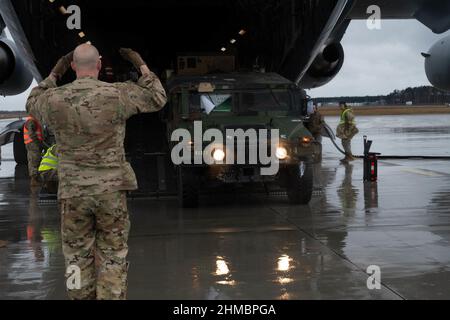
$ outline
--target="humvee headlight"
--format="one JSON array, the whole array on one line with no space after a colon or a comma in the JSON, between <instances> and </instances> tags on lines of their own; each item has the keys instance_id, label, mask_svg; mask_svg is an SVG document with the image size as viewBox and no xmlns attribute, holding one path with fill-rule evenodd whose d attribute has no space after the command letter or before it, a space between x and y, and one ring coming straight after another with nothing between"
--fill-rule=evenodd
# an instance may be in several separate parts
<instances>
[{"instance_id":1,"label":"humvee headlight","mask_svg":"<svg viewBox=\"0 0 450 320\"><path fill-rule=\"evenodd\" d=\"M276 156L279 160L283 160L287 158L288 154L287 149L283 147L278 147L276 150Z\"/></svg>"},{"instance_id":2,"label":"humvee headlight","mask_svg":"<svg viewBox=\"0 0 450 320\"><path fill-rule=\"evenodd\" d=\"M215 149L213 153L213 157L216 162L222 162L225 158L225 152L221 149Z\"/></svg>"}]
</instances>

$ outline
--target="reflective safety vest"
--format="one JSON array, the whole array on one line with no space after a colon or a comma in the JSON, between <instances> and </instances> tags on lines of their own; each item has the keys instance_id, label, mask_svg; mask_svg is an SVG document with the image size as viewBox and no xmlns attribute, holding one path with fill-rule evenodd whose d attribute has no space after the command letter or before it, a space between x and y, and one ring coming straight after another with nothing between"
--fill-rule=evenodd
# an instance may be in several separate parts
<instances>
[{"instance_id":1,"label":"reflective safety vest","mask_svg":"<svg viewBox=\"0 0 450 320\"><path fill-rule=\"evenodd\" d=\"M40 172L44 172L52 170L57 170L58 164L58 157L55 155L54 150L56 147L56 145L54 145L48 149L41 162L38 171Z\"/></svg>"},{"instance_id":2,"label":"reflective safety vest","mask_svg":"<svg viewBox=\"0 0 450 320\"><path fill-rule=\"evenodd\" d=\"M340 124L344 125L346 122L346 114L351 111L353 111L349 108L348 108L341 113ZM352 121L351 120L350 124L355 124L355 122L353 118Z\"/></svg>"},{"instance_id":3,"label":"reflective safety vest","mask_svg":"<svg viewBox=\"0 0 450 320\"><path fill-rule=\"evenodd\" d=\"M29 116L26 120L24 127L24 141L25 145L29 144L33 142L33 139L32 139L29 131L27 126L28 122L34 122L34 123L36 127L36 134L37 138L41 143L44 139L43 132L42 128L40 124L36 119L31 116Z\"/></svg>"}]
</instances>

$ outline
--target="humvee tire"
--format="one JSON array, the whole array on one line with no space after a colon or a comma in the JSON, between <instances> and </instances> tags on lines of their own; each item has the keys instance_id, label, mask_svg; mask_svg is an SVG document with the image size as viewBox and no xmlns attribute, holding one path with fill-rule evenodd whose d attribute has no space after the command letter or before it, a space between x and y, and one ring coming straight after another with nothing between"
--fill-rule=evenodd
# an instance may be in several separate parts
<instances>
[{"instance_id":1,"label":"humvee tire","mask_svg":"<svg viewBox=\"0 0 450 320\"><path fill-rule=\"evenodd\" d=\"M302 170L300 165L296 165L288 167L288 177L287 192L289 200L291 204L302 204L304 205L309 203L312 197L313 189L313 169L312 164L309 160L308 162L304 162L304 167Z\"/></svg>"},{"instance_id":2,"label":"humvee tire","mask_svg":"<svg viewBox=\"0 0 450 320\"><path fill-rule=\"evenodd\" d=\"M199 193L198 189L199 187L197 179L194 170L187 168L183 168L179 167L179 186L178 193L180 205L184 208L194 208L198 207L199 203Z\"/></svg>"},{"instance_id":3,"label":"humvee tire","mask_svg":"<svg viewBox=\"0 0 450 320\"><path fill-rule=\"evenodd\" d=\"M28 161L27 156L27 151L24 142L23 131L21 130L20 132L15 134L14 136L13 147L14 159L17 164L22 165L27 165Z\"/></svg>"}]
</instances>

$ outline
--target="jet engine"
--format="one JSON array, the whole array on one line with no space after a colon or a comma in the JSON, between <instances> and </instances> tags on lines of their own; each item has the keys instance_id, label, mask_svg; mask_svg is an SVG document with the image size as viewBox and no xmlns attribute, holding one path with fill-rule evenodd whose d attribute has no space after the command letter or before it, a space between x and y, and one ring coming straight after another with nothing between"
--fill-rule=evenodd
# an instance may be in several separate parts
<instances>
[{"instance_id":1,"label":"jet engine","mask_svg":"<svg viewBox=\"0 0 450 320\"><path fill-rule=\"evenodd\" d=\"M300 88L309 89L323 86L332 80L339 72L342 67L344 60L344 51L342 45L339 43L330 43L324 47L322 51L318 54L311 66L306 73L302 79L299 84Z\"/></svg>"},{"instance_id":2,"label":"jet engine","mask_svg":"<svg viewBox=\"0 0 450 320\"><path fill-rule=\"evenodd\" d=\"M18 53L15 43L8 39L0 36L0 95L7 96L20 94L29 88L33 79L31 72L27 69L23 60Z\"/></svg>"},{"instance_id":3,"label":"jet engine","mask_svg":"<svg viewBox=\"0 0 450 320\"><path fill-rule=\"evenodd\" d=\"M427 77L431 84L437 88L448 91L450 91L450 35L449 35L432 46L428 53L421 54L425 57L425 69Z\"/></svg>"}]
</instances>

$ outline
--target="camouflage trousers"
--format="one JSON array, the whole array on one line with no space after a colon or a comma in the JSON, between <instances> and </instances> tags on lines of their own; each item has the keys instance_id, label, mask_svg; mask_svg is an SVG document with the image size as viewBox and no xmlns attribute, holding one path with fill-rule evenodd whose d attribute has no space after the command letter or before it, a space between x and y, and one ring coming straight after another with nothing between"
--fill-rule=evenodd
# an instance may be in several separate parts
<instances>
[{"instance_id":1,"label":"camouflage trousers","mask_svg":"<svg viewBox=\"0 0 450 320\"><path fill-rule=\"evenodd\" d=\"M126 299L128 265L126 259L128 252L127 244L130 226L125 192L116 192L114 193L61 200L63 251L67 270L75 266L80 272L81 287L73 289L67 289L69 298L73 300L85 299L114 300ZM71 274L67 272L65 281L68 281Z\"/></svg>"},{"instance_id":2,"label":"camouflage trousers","mask_svg":"<svg viewBox=\"0 0 450 320\"><path fill-rule=\"evenodd\" d=\"M42 149L40 144L35 142L33 142L26 145L28 164L28 168L29 176L32 177L34 176L37 177L39 173L38 172L38 168L39 168L42 157Z\"/></svg>"},{"instance_id":3,"label":"camouflage trousers","mask_svg":"<svg viewBox=\"0 0 450 320\"><path fill-rule=\"evenodd\" d=\"M316 134L312 137L314 137L314 141L313 145L314 151L314 158L315 162L321 162L322 160L323 147L322 146L322 135L320 134Z\"/></svg>"},{"instance_id":4,"label":"camouflage trousers","mask_svg":"<svg viewBox=\"0 0 450 320\"><path fill-rule=\"evenodd\" d=\"M48 193L53 194L57 194L58 190L58 175L57 170L47 170L49 171L40 172L40 178L42 182L43 187Z\"/></svg>"},{"instance_id":5,"label":"camouflage trousers","mask_svg":"<svg viewBox=\"0 0 450 320\"><path fill-rule=\"evenodd\" d=\"M346 156L352 156L351 143L351 139L342 139L342 143Z\"/></svg>"}]
</instances>

